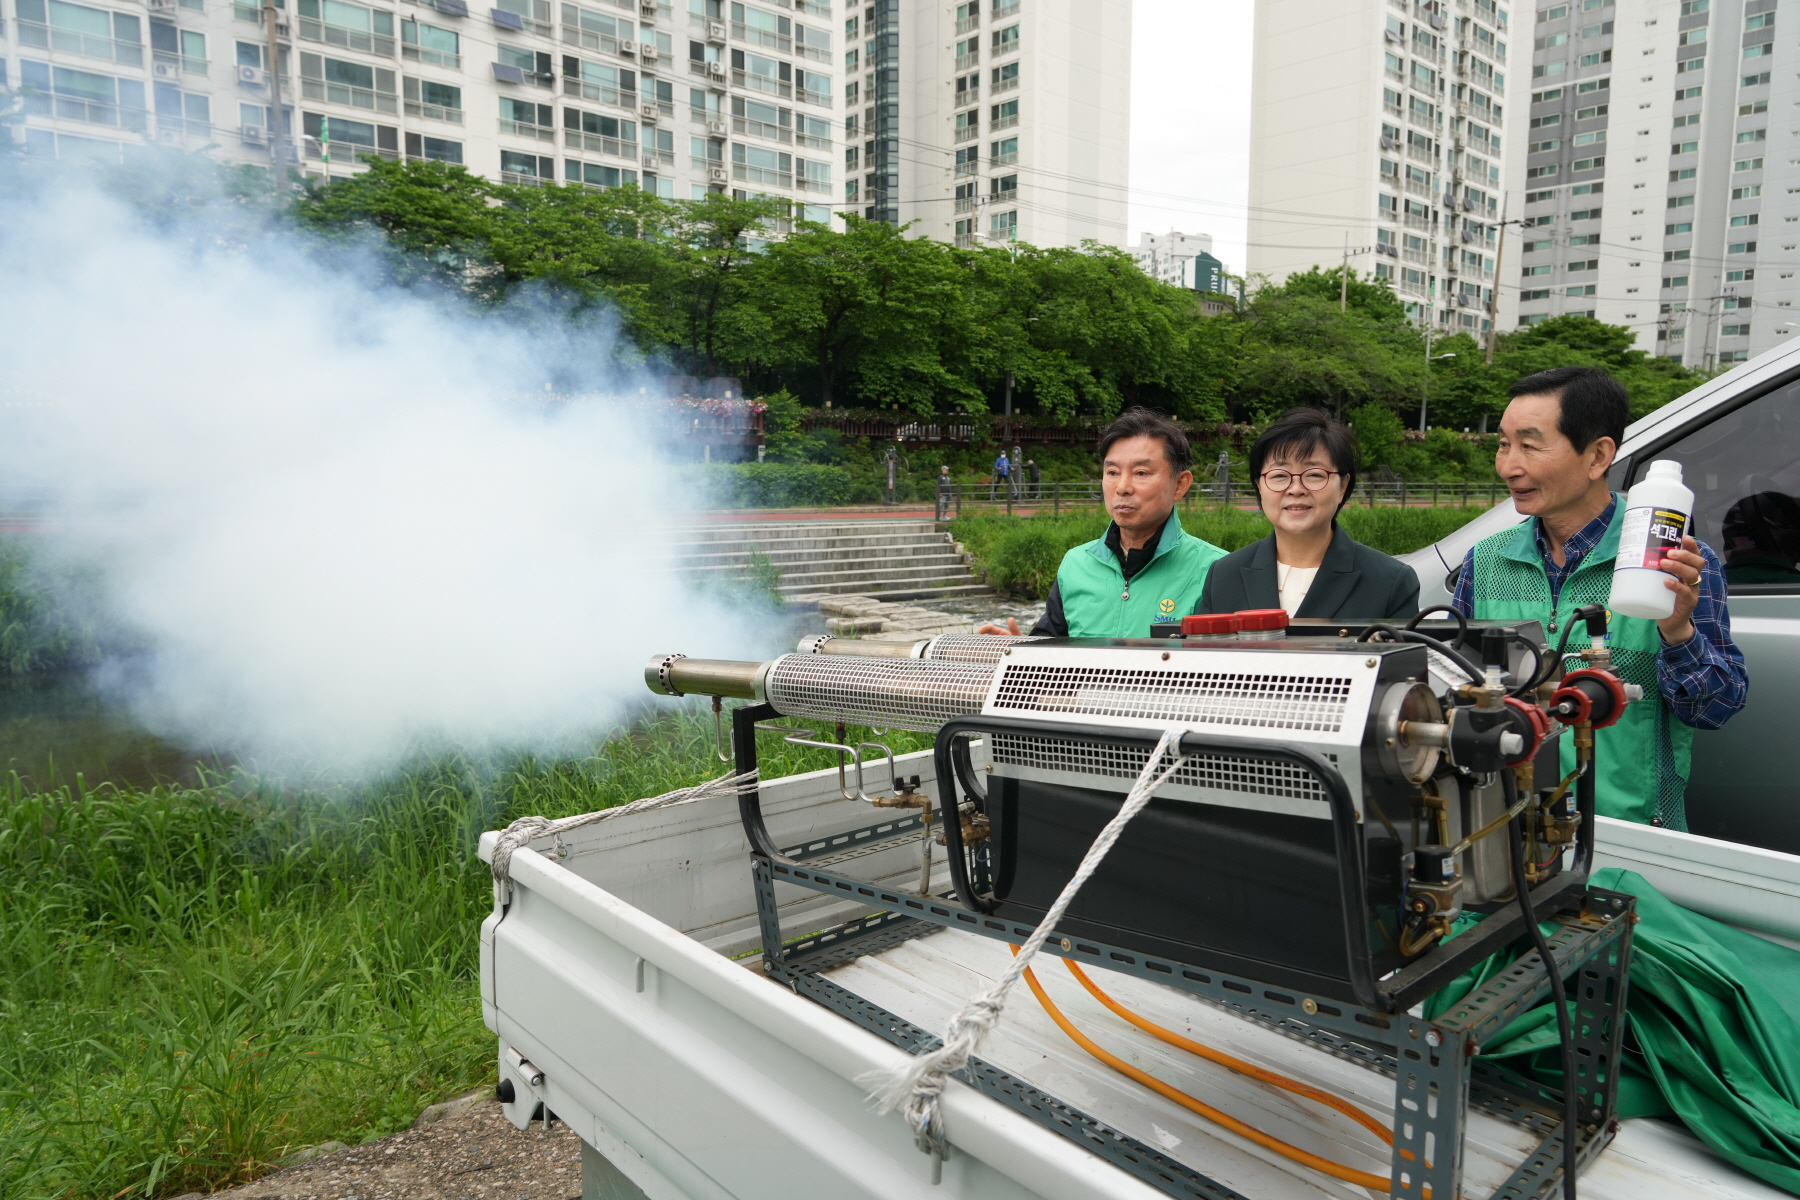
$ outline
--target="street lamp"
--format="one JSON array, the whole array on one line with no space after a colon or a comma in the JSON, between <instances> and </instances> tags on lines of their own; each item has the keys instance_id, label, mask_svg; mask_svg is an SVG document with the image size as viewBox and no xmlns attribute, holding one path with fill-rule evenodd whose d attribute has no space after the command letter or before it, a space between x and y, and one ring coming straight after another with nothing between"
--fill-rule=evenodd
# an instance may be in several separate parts
<instances>
[{"instance_id":1,"label":"street lamp","mask_svg":"<svg viewBox=\"0 0 1800 1200\"><path fill-rule=\"evenodd\" d=\"M1429 353L1426 359L1426 371L1422 384L1421 405L1419 419L1419 432L1426 432L1428 391L1431 374L1430 364L1434 362L1457 357L1456 353L1450 352L1430 357Z\"/></svg>"}]
</instances>

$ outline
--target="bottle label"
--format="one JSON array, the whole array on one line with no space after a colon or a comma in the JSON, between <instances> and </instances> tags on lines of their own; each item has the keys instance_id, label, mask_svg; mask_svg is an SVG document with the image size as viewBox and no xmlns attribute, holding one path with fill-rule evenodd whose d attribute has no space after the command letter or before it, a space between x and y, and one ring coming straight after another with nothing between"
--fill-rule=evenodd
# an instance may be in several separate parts
<instances>
[{"instance_id":1,"label":"bottle label","mask_svg":"<svg viewBox=\"0 0 1800 1200\"><path fill-rule=\"evenodd\" d=\"M1660 571L1666 554L1680 547L1688 515L1677 511L1652 507L1635 507L1627 510L1622 523L1619 553L1615 563L1615 570L1642 568Z\"/></svg>"}]
</instances>

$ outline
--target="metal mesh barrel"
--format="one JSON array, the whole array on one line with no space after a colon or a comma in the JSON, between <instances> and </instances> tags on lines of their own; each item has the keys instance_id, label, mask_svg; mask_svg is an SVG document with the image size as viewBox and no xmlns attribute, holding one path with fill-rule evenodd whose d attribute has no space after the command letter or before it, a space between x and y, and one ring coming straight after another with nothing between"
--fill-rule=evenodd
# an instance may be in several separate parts
<instances>
[{"instance_id":1,"label":"metal mesh barrel","mask_svg":"<svg viewBox=\"0 0 1800 1200\"><path fill-rule=\"evenodd\" d=\"M766 700L784 715L930 732L952 718L979 712L993 677L993 667L979 664L790 653L773 661L766 679Z\"/></svg>"},{"instance_id":2,"label":"metal mesh barrel","mask_svg":"<svg viewBox=\"0 0 1800 1200\"><path fill-rule=\"evenodd\" d=\"M927 661L996 664L1002 658L1004 648L1041 639L1023 635L942 634L928 644L923 656Z\"/></svg>"}]
</instances>

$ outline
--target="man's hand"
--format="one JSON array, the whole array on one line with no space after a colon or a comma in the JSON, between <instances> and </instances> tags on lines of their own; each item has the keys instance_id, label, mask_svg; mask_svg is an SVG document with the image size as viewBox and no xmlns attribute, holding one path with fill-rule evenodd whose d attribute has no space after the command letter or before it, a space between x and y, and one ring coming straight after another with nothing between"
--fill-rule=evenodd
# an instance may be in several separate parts
<instances>
[{"instance_id":1,"label":"man's hand","mask_svg":"<svg viewBox=\"0 0 1800 1200\"><path fill-rule=\"evenodd\" d=\"M992 623L982 625L976 630L976 634L1001 635L1010 635L1017 636L1022 633L1016 618L1007 618L1005 628ZM1691 613L1692 606L1690 603L1689 609Z\"/></svg>"},{"instance_id":2,"label":"man's hand","mask_svg":"<svg viewBox=\"0 0 1800 1200\"><path fill-rule=\"evenodd\" d=\"M1695 631L1690 618L1699 600L1699 586L1705 564L1697 543L1692 537L1683 537L1681 548L1669 551L1662 560L1661 569L1673 577L1664 585L1676 594L1673 614L1657 622L1663 641L1670 646L1683 643L1693 636Z\"/></svg>"}]
</instances>

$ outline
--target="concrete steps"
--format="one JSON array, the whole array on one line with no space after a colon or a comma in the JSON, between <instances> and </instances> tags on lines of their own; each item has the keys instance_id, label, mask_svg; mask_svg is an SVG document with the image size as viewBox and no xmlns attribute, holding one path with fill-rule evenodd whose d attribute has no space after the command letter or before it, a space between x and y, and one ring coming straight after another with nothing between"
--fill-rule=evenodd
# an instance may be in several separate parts
<instances>
[{"instance_id":1,"label":"concrete steps","mask_svg":"<svg viewBox=\"0 0 1800 1200\"><path fill-rule=\"evenodd\" d=\"M677 569L696 578L735 578L747 573L758 555L781 571L779 591L787 595L830 593L872 595L887 599L920 598L983 594L990 590L969 568L967 559L948 533L938 531L933 521L873 520L856 522L780 523L743 523L693 527L676 533Z\"/></svg>"}]
</instances>

